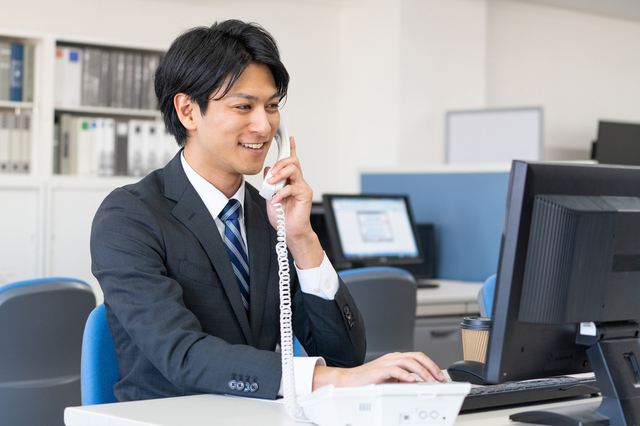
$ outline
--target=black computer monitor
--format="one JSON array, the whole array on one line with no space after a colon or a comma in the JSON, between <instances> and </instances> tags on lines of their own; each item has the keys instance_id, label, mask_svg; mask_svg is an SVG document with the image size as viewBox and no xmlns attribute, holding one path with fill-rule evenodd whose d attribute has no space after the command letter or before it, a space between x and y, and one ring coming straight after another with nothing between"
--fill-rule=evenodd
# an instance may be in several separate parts
<instances>
[{"instance_id":1,"label":"black computer monitor","mask_svg":"<svg viewBox=\"0 0 640 426\"><path fill-rule=\"evenodd\" d=\"M634 165L640 165L640 124L636 123L631 123L607 121L600 120L598 124L598 136L595 145L595 153L594 158L601 164Z\"/></svg>"},{"instance_id":2,"label":"black computer monitor","mask_svg":"<svg viewBox=\"0 0 640 426\"><path fill-rule=\"evenodd\" d=\"M352 195L324 194L323 199L327 229L334 261L344 269L345 265L349 267L382 266L423 262L422 252L412 215L408 197L404 195Z\"/></svg>"},{"instance_id":3,"label":"black computer monitor","mask_svg":"<svg viewBox=\"0 0 640 426\"><path fill-rule=\"evenodd\" d=\"M511 169L505 218L484 376L489 382L504 382L594 371L604 399L598 414L591 414L591 407L585 408L587 419L603 415L612 419L612 424L640 424L640 374L636 357L640 358L639 326L637 321L640 317L640 192L640 167L583 164L533 163L514 161ZM618 421L625 416L634 420L626 423ZM593 332L591 336L579 334L579 330Z\"/></svg>"}]
</instances>

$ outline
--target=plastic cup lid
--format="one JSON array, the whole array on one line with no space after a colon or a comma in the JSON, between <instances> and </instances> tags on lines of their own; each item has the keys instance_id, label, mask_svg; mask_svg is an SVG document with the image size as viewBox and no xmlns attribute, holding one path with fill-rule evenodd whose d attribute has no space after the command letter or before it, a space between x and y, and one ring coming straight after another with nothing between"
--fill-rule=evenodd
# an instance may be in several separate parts
<instances>
[{"instance_id":1,"label":"plastic cup lid","mask_svg":"<svg viewBox=\"0 0 640 426\"><path fill-rule=\"evenodd\" d=\"M461 323L461 328L471 330L489 330L491 323L491 318L481 317L465 317Z\"/></svg>"}]
</instances>

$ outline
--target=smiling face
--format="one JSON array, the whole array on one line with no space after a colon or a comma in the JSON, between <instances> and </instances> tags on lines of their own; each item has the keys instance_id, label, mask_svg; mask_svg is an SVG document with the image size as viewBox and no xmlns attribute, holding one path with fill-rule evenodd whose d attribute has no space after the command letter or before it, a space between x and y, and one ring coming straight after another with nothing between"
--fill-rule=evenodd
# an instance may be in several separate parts
<instances>
[{"instance_id":1,"label":"smiling face","mask_svg":"<svg viewBox=\"0 0 640 426\"><path fill-rule=\"evenodd\" d=\"M185 159L194 170L228 196L228 192L233 190L232 195L239 187L243 174L252 175L259 173L263 169L264 161L280 121L278 105L280 100L272 74L267 66L260 64L250 64L224 97L218 100L210 100L204 117L196 102L190 101L188 107L181 106L176 97L176 108L182 108L189 121L187 126L187 139L184 151ZM215 92L210 95L215 98Z\"/></svg>"}]
</instances>

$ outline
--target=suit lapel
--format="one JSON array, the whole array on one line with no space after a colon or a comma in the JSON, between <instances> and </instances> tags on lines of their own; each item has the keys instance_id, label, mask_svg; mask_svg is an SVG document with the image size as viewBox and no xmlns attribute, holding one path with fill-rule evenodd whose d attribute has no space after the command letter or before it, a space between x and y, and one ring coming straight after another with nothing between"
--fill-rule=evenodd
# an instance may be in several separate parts
<instances>
[{"instance_id":1,"label":"suit lapel","mask_svg":"<svg viewBox=\"0 0 640 426\"><path fill-rule=\"evenodd\" d=\"M174 158L164 169L165 196L177 202L172 211L173 216L190 230L200 243L209 257L226 293L238 321L249 345L252 345L252 335L246 311L242 303L237 281L224 244L214 220L194 188L189 182L182 167L180 159L181 151Z\"/></svg>"},{"instance_id":2,"label":"suit lapel","mask_svg":"<svg viewBox=\"0 0 640 426\"><path fill-rule=\"evenodd\" d=\"M271 239L271 227L265 210L257 203L266 203L264 199L255 193L250 186L246 183L245 194L245 223L249 250L250 278L250 294L251 328L254 335L259 335L262 326L269 276L270 259L275 249L275 243ZM252 192L255 198L252 197Z\"/></svg>"}]
</instances>

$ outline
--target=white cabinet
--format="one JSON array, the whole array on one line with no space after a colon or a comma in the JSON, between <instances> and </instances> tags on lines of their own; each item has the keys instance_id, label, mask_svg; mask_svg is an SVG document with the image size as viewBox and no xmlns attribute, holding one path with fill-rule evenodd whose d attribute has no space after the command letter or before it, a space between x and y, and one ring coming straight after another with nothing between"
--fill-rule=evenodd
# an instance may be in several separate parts
<instances>
[{"instance_id":1,"label":"white cabinet","mask_svg":"<svg viewBox=\"0 0 640 426\"><path fill-rule=\"evenodd\" d=\"M86 180L63 177L59 177L49 181L46 188L47 209L44 255L44 271L46 276L61 276L78 278L88 282L94 289L99 304L102 300L102 295L97 281L91 273L90 240L91 224L96 211L103 200L115 187L130 183L133 179L122 178L110 179L101 179L97 178Z\"/></svg>"},{"instance_id":2,"label":"white cabinet","mask_svg":"<svg viewBox=\"0 0 640 426\"><path fill-rule=\"evenodd\" d=\"M2 178L0 188L0 200L2 207L0 211L0 274L4 277L2 281L42 276L42 243L43 235L44 186L41 181L15 178Z\"/></svg>"},{"instance_id":3,"label":"white cabinet","mask_svg":"<svg viewBox=\"0 0 640 426\"><path fill-rule=\"evenodd\" d=\"M445 369L454 362L458 361L463 359L463 352L461 336L460 324L464 316L443 316L441 317L420 317L416 319L416 325L414 337L414 350L423 352L433 360L441 369Z\"/></svg>"}]
</instances>

